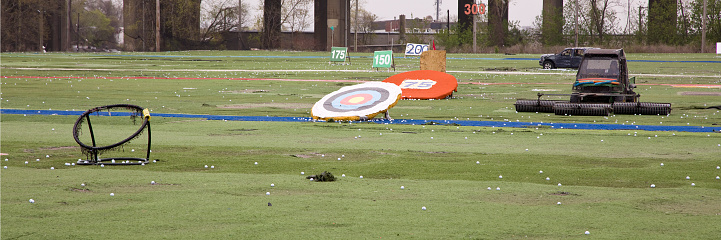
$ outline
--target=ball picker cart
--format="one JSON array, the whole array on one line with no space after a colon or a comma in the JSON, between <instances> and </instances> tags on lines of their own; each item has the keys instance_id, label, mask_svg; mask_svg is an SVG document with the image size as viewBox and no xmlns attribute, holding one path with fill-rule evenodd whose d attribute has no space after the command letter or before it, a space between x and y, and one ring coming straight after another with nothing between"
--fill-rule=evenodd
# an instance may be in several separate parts
<instances>
[{"instance_id":1,"label":"ball picker cart","mask_svg":"<svg viewBox=\"0 0 721 240\"><path fill-rule=\"evenodd\" d=\"M640 95L632 91L635 86L635 78L629 78L625 54L623 49L588 49L584 56L578 70L571 94L549 94L537 93L538 99L518 99L514 105L517 112L552 112L559 115L607 116L612 113L619 114L666 115L671 112L671 103L661 103L639 102ZM570 96L570 101L548 100L541 100L541 96Z\"/></svg>"},{"instance_id":2,"label":"ball picker cart","mask_svg":"<svg viewBox=\"0 0 721 240\"><path fill-rule=\"evenodd\" d=\"M83 113L76 121L73 128L73 137L82 149L83 153L87 156L87 160L78 160L77 165L143 165L149 163L151 142L150 117L149 110L135 105L123 104L117 104L93 108ZM99 155L108 151L121 149L132 140L139 137L146 128L147 130L147 141L146 158L126 157L99 158ZM143 118L139 128L133 134L118 142L115 140L106 140L113 136L98 136L98 129L94 130L91 120L92 115L96 125L100 122L102 122L100 130L104 133L114 133L120 131L134 129L132 125L137 125L137 118ZM106 142L108 141L116 143L100 146L98 142ZM89 136L83 136L83 125L87 126L86 130ZM90 139L91 145L85 144ZM130 119L118 118L124 116Z\"/></svg>"}]
</instances>

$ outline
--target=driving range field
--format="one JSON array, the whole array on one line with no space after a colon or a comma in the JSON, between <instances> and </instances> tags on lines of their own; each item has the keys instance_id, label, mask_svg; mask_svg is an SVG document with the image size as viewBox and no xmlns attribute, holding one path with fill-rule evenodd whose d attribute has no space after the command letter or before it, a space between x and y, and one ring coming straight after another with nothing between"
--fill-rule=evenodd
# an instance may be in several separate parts
<instances>
[{"instance_id":1,"label":"driving range field","mask_svg":"<svg viewBox=\"0 0 721 240\"><path fill-rule=\"evenodd\" d=\"M389 112L394 121L344 122L311 121L310 109L320 98L344 86L382 80L399 73L419 69L419 59L395 54L396 71L371 69L372 53L351 53L350 65L330 64L328 52L245 51L193 51L152 53L1 53L0 177L1 239L381 239L717 239L721 234L721 81L721 59L712 54L627 54L630 76L635 77L642 102L672 103L671 115L558 116L551 113L515 112L515 99L536 99L536 93L570 93L576 70L541 70L537 55L447 54L447 73L456 77L460 86L449 100L401 100ZM73 138L73 125L83 111L111 104L134 104L150 110L152 130L151 164L127 166L83 166L71 164L87 158ZM94 127L101 145L121 141L138 129L138 125L127 125L127 117L114 116ZM146 157L148 133L101 157ZM305 178L326 171L335 175L335 182L314 182ZM568 100L559 96L545 99Z\"/></svg>"}]
</instances>

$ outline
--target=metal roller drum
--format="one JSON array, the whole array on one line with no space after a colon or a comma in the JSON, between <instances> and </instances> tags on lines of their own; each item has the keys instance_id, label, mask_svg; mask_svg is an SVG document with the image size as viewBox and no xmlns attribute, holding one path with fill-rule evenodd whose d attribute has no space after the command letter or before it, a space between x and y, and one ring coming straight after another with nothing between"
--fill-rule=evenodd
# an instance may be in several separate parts
<instances>
[{"instance_id":1,"label":"metal roller drum","mask_svg":"<svg viewBox=\"0 0 721 240\"><path fill-rule=\"evenodd\" d=\"M563 103L568 101L545 100L536 100L522 99L518 99L514 105L515 105L517 112L545 112L549 113L554 112L553 106L557 103Z\"/></svg>"},{"instance_id":2,"label":"metal roller drum","mask_svg":"<svg viewBox=\"0 0 721 240\"><path fill-rule=\"evenodd\" d=\"M616 114L630 114L653 115L668 115L671 110L671 103L661 103L639 102L618 102L613 104L613 112Z\"/></svg>"},{"instance_id":3,"label":"metal roller drum","mask_svg":"<svg viewBox=\"0 0 721 240\"><path fill-rule=\"evenodd\" d=\"M611 104L603 103L556 103L553 107L555 115L567 115L596 116L608 116L613 109Z\"/></svg>"}]
</instances>

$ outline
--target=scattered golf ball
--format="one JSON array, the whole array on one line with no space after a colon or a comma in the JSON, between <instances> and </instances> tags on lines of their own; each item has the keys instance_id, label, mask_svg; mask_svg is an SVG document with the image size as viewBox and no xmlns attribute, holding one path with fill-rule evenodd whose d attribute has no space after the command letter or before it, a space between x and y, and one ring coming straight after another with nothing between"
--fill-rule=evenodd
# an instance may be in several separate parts
<instances>
[{"instance_id":1,"label":"scattered golf ball","mask_svg":"<svg viewBox=\"0 0 721 240\"><path fill-rule=\"evenodd\" d=\"M36 161L40 161L40 159L36 159Z\"/></svg>"},{"instance_id":2,"label":"scattered golf ball","mask_svg":"<svg viewBox=\"0 0 721 240\"><path fill-rule=\"evenodd\" d=\"M110 193L110 196L114 196L114 193Z\"/></svg>"},{"instance_id":3,"label":"scattered golf ball","mask_svg":"<svg viewBox=\"0 0 721 240\"><path fill-rule=\"evenodd\" d=\"M35 203L35 200L33 199L29 199L30 204L31 203Z\"/></svg>"},{"instance_id":4,"label":"scattered golf ball","mask_svg":"<svg viewBox=\"0 0 721 240\"><path fill-rule=\"evenodd\" d=\"M560 183L558 183L559 188L561 186L563 185Z\"/></svg>"},{"instance_id":5,"label":"scattered golf ball","mask_svg":"<svg viewBox=\"0 0 721 240\"><path fill-rule=\"evenodd\" d=\"M499 175L499 179L502 179L504 177L501 175Z\"/></svg>"},{"instance_id":6,"label":"scattered golf ball","mask_svg":"<svg viewBox=\"0 0 721 240\"><path fill-rule=\"evenodd\" d=\"M28 161L23 162L26 164L28 164Z\"/></svg>"},{"instance_id":7,"label":"scattered golf ball","mask_svg":"<svg viewBox=\"0 0 721 240\"><path fill-rule=\"evenodd\" d=\"M423 205L422 210L426 210L426 207L424 206Z\"/></svg>"},{"instance_id":8,"label":"scattered golf ball","mask_svg":"<svg viewBox=\"0 0 721 240\"><path fill-rule=\"evenodd\" d=\"M660 166L664 166L664 163L660 163Z\"/></svg>"},{"instance_id":9,"label":"scattered golf ball","mask_svg":"<svg viewBox=\"0 0 721 240\"><path fill-rule=\"evenodd\" d=\"M591 233L589 231L585 231L585 233L583 234L589 235Z\"/></svg>"},{"instance_id":10,"label":"scattered golf ball","mask_svg":"<svg viewBox=\"0 0 721 240\"><path fill-rule=\"evenodd\" d=\"M695 186L695 183L691 183L691 186Z\"/></svg>"},{"instance_id":11,"label":"scattered golf ball","mask_svg":"<svg viewBox=\"0 0 721 240\"><path fill-rule=\"evenodd\" d=\"M214 165L209 168L214 169Z\"/></svg>"},{"instance_id":12,"label":"scattered golf ball","mask_svg":"<svg viewBox=\"0 0 721 240\"><path fill-rule=\"evenodd\" d=\"M359 178L363 179L361 178L363 178L362 174Z\"/></svg>"},{"instance_id":13,"label":"scattered golf ball","mask_svg":"<svg viewBox=\"0 0 721 240\"><path fill-rule=\"evenodd\" d=\"M686 179L689 180L690 178L690 176L686 176Z\"/></svg>"},{"instance_id":14,"label":"scattered golf ball","mask_svg":"<svg viewBox=\"0 0 721 240\"><path fill-rule=\"evenodd\" d=\"M480 164L479 160L478 162L477 160L476 164Z\"/></svg>"},{"instance_id":15,"label":"scattered golf ball","mask_svg":"<svg viewBox=\"0 0 721 240\"><path fill-rule=\"evenodd\" d=\"M491 190L491 187L488 187L487 190Z\"/></svg>"},{"instance_id":16,"label":"scattered golf ball","mask_svg":"<svg viewBox=\"0 0 721 240\"><path fill-rule=\"evenodd\" d=\"M557 202L557 205L561 205L561 202Z\"/></svg>"},{"instance_id":17,"label":"scattered golf ball","mask_svg":"<svg viewBox=\"0 0 721 240\"><path fill-rule=\"evenodd\" d=\"M717 166L716 169L721 169L721 166Z\"/></svg>"},{"instance_id":18,"label":"scattered golf ball","mask_svg":"<svg viewBox=\"0 0 721 240\"><path fill-rule=\"evenodd\" d=\"M275 185L273 183L269 186L274 187Z\"/></svg>"},{"instance_id":19,"label":"scattered golf ball","mask_svg":"<svg viewBox=\"0 0 721 240\"><path fill-rule=\"evenodd\" d=\"M104 167L104 164L101 164L101 167Z\"/></svg>"},{"instance_id":20,"label":"scattered golf ball","mask_svg":"<svg viewBox=\"0 0 721 240\"><path fill-rule=\"evenodd\" d=\"M7 166L4 166L4 169L7 169Z\"/></svg>"},{"instance_id":21,"label":"scattered golf ball","mask_svg":"<svg viewBox=\"0 0 721 240\"><path fill-rule=\"evenodd\" d=\"M87 185L85 183L81 183L82 188L83 187Z\"/></svg>"},{"instance_id":22,"label":"scattered golf ball","mask_svg":"<svg viewBox=\"0 0 721 240\"><path fill-rule=\"evenodd\" d=\"M655 188L655 184L651 184L650 186L651 188Z\"/></svg>"},{"instance_id":23,"label":"scattered golf ball","mask_svg":"<svg viewBox=\"0 0 721 240\"><path fill-rule=\"evenodd\" d=\"M342 160L340 159L342 158L337 158L338 161Z\"/></svg>"},{"instance_id":24,"label":"scattered golf ball","mask_svg":"<svg viewBox=\"0 0 721 240\"><path fill-rule=\"evenodd\" d=\"M342 174L342 177L345 177L345 174Z\"/></svg>"},{"instance_id":25,"label":"scattered golf ball","mask_svg":"<svg viewBox=\"0 0 721 240\"><path fill-rule=\"evenodd\" d=\"M501 190L500 187L498 187L495 189L500 191Z\"/></svg>"},{"instance_id":26,"label":"scattered golf ball","mask_svg":"<svg viewBox=\"0 0 721 240\"><path fill-rule=\"evenodd\" d=\"M717 181L718 180L721 179L721 177L720 176L716 176Z\"/></svg>"},{"instance_id":27,"label":"scattered golf ball","mask_svg":"<svg viewBox=\"0 0 721 240\"><path fill-rule=\"evenodd\" d=\"M542 174L543 173L542 169L540 172L539 170L539 174Z\"/></svg>"},{"instance_id":28,"label":"scattered golf ball","mask_svg":"<svg viewBox=\"0 0 721 240\"><path fill-rule=\"evenodd\" d=\"M301 175L304 175L304 172L301 172Z\"/></svg>"},{"instance_id":29,"label":"scattered golf ball","mask_svg":"<svg viewBox=\"0 0 721 240\"><path fill-rule=\"evenodd\" d=\"M547 177L546 179L547 181L550 180L550 177Z\"/></svg>"},{"instance_id":30,"label":"scattered golf ball","mask_svg":"<svg viewBox=\"0 0 721 240\"><path fill-rule=\"evenodd\" d=\"M258 165L258 162L254 162L254 165Z\"/></svg>"},{"instance_id":31,"label":"scattered golf ball","mask_svg":"<svg viewBox=\"0 0 721 240\"><path fill-rule=\"evenodd\" d=\"M404 189L404 186L401 186L400 189Z\"/></svg>"},{"instance_id":32,"label":"scattered golf ball","mask_svg":"<svg viewBox=\"0 0 721 240\"><path fill-rule=\"evenodd\" d=\"M208 165L205 165L204 168L208 168Z\"/></svg>"},{"instance_id":33,"label":"scattered golf ball","mask_svg":"<svg viewBox=\"0 0 721 240\"><path fill-rule=\"evenodd\" d=\"M56 168L52 167L49 169L53 170Z\"/></svg>"},{"instance_id":34,"label":"scattered golf ball","mask_svg":"<svg viewBox=\"0 0 721 240\"><path fill-rule=\"evenodd\" d=\"M270 192L266 192L266 195L270 195Z\"/></svg>"},{"instance_id":35,"label":"scattered golf ball","mask_svg":"<svg viewBox=\"0 0 721 240\"><path fill-rule=\"evenodd\" d=\"M157 183L155 181L151 181L151 185L155 185Z\"/></svg>"}]
</instances>

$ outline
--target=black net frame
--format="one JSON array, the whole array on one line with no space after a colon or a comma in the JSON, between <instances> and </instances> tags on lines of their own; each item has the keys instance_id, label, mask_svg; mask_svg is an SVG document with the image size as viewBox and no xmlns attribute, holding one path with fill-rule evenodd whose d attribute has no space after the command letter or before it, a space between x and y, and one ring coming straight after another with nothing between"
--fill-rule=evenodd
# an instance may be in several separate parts
<instances>
[{"instance_id":1,"label":"black net frame","mask_svg":"<svg viewBox=\"0 0 721 240\"><path fill-rule=\"evenodd\" d=\"M76 121L73 128L73 136L75 141L80 145L83 153L87 156L87 160L78 160L77 165L143 165L149 163L151 143L150 116L148 110L136 105L124 104L116 104L98 107L90 109L83 113ZM139 129L130 136L116 143L104 146L96 146L95 137L90 119L90 115L94 114L99 115L103 111L111 112L113 109L130 111L130 117L135 125L138 117L142 117L142 123ZM121 147L125 144L139 137L147 128L147 149L146 158L122 157L107 158L101 159L97 156L107 151L111 151ZM80 140L81 131L84 124L87 128L90 134L92 145L88 145Z\"/></svg>"}]
</instances>

